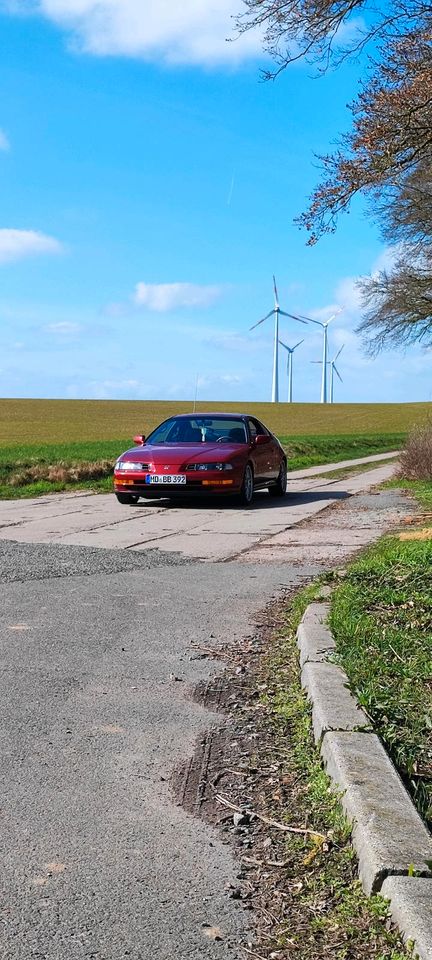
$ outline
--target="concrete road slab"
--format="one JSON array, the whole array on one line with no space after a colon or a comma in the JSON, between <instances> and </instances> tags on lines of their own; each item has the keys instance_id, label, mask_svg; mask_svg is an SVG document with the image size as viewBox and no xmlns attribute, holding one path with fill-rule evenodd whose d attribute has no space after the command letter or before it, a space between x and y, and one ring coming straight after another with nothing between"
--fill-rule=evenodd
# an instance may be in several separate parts
<instances>
[{"instance_id":1,"label":"concrete road slab","mask_svg":"<svg viewBox=\"0 0 432 960\"><path fill-rule=\"evenodd\" d=\"M288 496L282 500L271 498L264 492L257 494L253 507L247 511L228 502L202 502L193 501L176 504L165 501L140 502L135 506L121 506L112 494L99 496L84 494L44 497L28 501L0 501L0 540L14 540L21 543L53 543L110 549L125 549L144 550L159 547L166 551L181 552L184 556L205 560L224 560L242 555L248 561L247 551L270 541L274 544L276 561L293 559L299 543L307 545L307 532L293 537L289 531L305 520L348 498L359 490L366 491L371 485L391 476L394 466L389 464L345 481L326 481L319 477L306 480L299 478L290 480ZM339 539L333 532L319 537L315 557L312 549L308 560L324 560L328 544ZM369 540L357 531L352 540L353 549ZM266 554L261 549L261 560ZM344 545L351 546L349 539Z\"/></svg>"}]
</instances>

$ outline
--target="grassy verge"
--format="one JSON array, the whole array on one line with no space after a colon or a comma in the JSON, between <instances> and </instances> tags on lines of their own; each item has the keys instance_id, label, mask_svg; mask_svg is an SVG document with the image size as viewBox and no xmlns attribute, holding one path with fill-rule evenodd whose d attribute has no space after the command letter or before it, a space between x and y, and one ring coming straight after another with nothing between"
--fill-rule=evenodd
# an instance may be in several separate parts
<instances>
[{"instance_id":1,"label":"grassy verge","mask_svg":"<svg viewBox=\"0 0 432 960\"><path fill-rule=\"evenodd\" d=\"M384 485L401 489L413 495L426 510L432 511L432 483L429 481L421 481L407 480L403 478L395 478Z\"/></svg>"},{"instance_id":2,"label":"grassy verge","mask_svg":"<svg viewBox=\"0 0 432 960\"><path fill-rule=\"evenodd\" d=\"M349 568L346 576L335 591L332 599L330 623L336 639L338 655L349 677L353 691L369 715L426 821L432 824L432 540L402 541L397 537L388 537L369 550ZM409 484L426 506L432 507L432 483Z\"/></svg>"},{"instance_id":3,"label":"grassy verge","mask_svg":"<svg viewBox=\"0 0 432 960\"><path fill-rule=\"evenodd\" d=\"M329 471L326 472L320 475L318 474L314 476L314 479L320 479L321 476L324 480L343 479L354 476L379 467L393 464L397 461L392 459L375 460L371 463L359 464L354 466L341 468ZM400 487L400 482L395 486Z\"/></svg>"},{"instance_id":4,"label":"grassy verge","mask_svg":"<svg viewBox=\"0 0 432 960\"><path fill-rule=\"evenodd\" d=\"M379 434L347 434L330 436L280 437L282 443L288 455L290 469L294 470L351 459L356 459L366 456L389 452L399 449L404 440L404 434L399 433Z\"/></svg>"},{"instance_id":5,"label":"grassy verge","mask_svg":"<svg viewBox=\"0 0 432 960\"><path fill-rule=\"evenodd\" d=\"M116 440L90 441L50 444L11 444L0 446L0 498L15 498L32 497L47 493L73 489L90 489L103 492L111 488L112 467L118 455L132 444L130 437ZM390 451L400 446L403 434L371 435L360 435L326 436L291 438L280 438L288 454L290 470L299 469L314 465Z\"/></svg>"},{"instance_id":6,"label":"grassy verge","mask_svg":"<svg viewBox=\"0 0 432 960\"><path fill-rule=\"evenodd\" d=\"M271 943L260 943L259 955L288 957L294 955L301 960L317 960L324 957L333 960L403 960L412 954L403 944L398 934L389 926L387 904L380 896L366 897L357 876L356 858L350 840L350 830L337 796L331 788L329 779L323 770L319 752L313 740L310 709L300 685L295 631L307 605L320 590L316 585L299 593L286 611L286 624L273 643L265 664L260 686L267 688L260 698L270 721L276 756L283 755L282 784L286 784L282 807L277 808L280 790L271 789L271 802L276 803L277 816L289 823L305 823L328 838L324 844L316 837L305 838L291 835L279 842L284 846L276 855L286 863L286 884L283 888L284 905L281 918L273 929Z\"/></svg>"}]
</instances>

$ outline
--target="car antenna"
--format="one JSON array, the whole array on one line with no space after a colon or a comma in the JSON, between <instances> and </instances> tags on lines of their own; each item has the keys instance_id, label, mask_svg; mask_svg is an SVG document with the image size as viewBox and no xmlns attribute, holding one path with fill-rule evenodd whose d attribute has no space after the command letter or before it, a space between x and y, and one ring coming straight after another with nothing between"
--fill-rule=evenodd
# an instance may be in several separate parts
<instances>
[{"instance_id":1,"label":"car antenna","mask_svg":"<svg viewBox=\"0 0 432 960\"><path fill-rule=\"evenodd\" d=\"M196 411L197 396L198 392L199 375L198 372L196 377L195 392L193 409L193 413L197 412Z\"/></svg>"}]
</instances>

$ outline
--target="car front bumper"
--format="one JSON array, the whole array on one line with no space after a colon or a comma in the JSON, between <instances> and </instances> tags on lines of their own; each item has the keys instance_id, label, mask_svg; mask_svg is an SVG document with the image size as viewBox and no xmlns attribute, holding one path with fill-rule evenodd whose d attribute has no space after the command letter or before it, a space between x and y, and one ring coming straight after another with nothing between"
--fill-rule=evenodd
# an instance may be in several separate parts
<instances>
[{"instance_id":1,"label":"car front bumper","mask_svg":"<svg viewBox=\"0 0 432 960\"><path fill-rule=\"evenodd\" d=\"M198 479L196 473L186 475L186 484L149 484L143 483L142 478L135 475L114 474L114 492L119 493L128 493L148 498L161 497L169 498L175 496L187 497L188 496L218 494L231 494L240 492L242 481L242 476L235 475L225 476L219 471L215 477L214 472Z\"/></svg>"}]
</instances>

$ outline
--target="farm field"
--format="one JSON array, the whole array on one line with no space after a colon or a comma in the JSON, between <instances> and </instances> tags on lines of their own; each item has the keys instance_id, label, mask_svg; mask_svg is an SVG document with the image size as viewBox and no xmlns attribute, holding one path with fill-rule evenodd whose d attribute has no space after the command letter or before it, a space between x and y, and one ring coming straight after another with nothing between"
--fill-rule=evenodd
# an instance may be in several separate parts
<instances>
[{"instance_id":1,"label":"farm field","mask_svg":"<svg viewBox=\"0 0 432 960\"><path fill-rule=\"evenodd\" d=\"M189 411L193 405L185 403L113 401L0 400L0 498L36 496L45 493L77 488L107 490L111 488L112 465L120 452L132 445L133 434L143 431L147 433L163 419L175 413ZM290 470L395 450L402 444L408 431L414 424L424 421L432 410L432 404L332 405L309 404L277 405L267 404L246 404L242 406L263 420L278 436L287 452ZM199 404L197 409L235 411L237 404Z\"/></svg>"},{"instance_id":2,"label":"farm field","mask_svg":"<svg viewBox=\"0 0 432 960\"><path fill-rule=\"evenodd\" d=\"M2 399L0 403L0 445L79 443L86 441L114 440L131 438L137 432L149 433L160 421L176 413L192 412L192 402L146 401L37 400L18 400ZM280 437L373 434L403 434L432 414L432 403L380 404L296 404L248 403L197 403L197 411L237 411L246 410L260 419Z\"/></svg>"}]
</instances>

